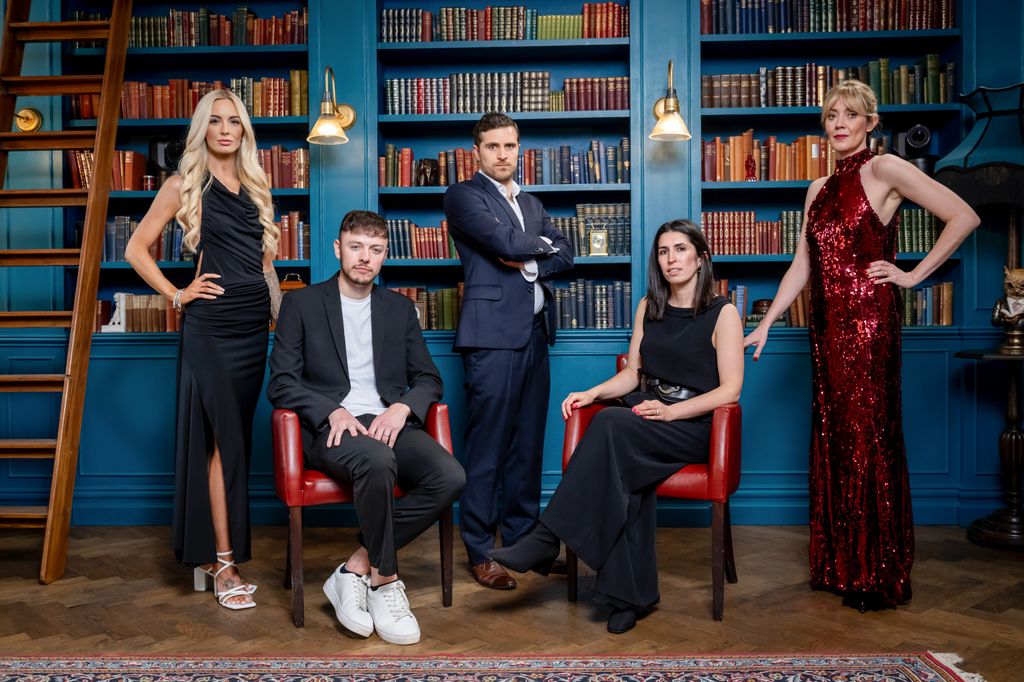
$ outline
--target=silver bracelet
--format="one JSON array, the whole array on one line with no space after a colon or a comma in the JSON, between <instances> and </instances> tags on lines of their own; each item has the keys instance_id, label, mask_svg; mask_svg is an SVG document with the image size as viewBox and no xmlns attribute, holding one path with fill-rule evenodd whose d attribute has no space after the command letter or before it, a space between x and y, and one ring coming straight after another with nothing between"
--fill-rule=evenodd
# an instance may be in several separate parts
<instances>
[{"instance_id":1,"label":"silver bracelet","mask_svg":"<svg viewBox=\"0 0 1024 682\"><path fill-rule=\"evenodd\" d=\"M178 289L175 293L173 299L173 308L177 311L182 311L181 296L184 293L182 289Z\"/></svg>"}]
</instances>

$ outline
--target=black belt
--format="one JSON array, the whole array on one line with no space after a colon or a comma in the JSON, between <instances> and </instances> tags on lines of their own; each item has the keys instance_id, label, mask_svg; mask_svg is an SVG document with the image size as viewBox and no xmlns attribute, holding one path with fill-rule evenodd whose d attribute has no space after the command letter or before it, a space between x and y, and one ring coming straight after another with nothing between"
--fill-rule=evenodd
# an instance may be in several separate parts
<instances>
[{"instance_id":1,"label":"black belt","mask_svg":"<svg viewBox=\"0 0 1024 682\"><path fill-rule=\"evenodd\" d=\"M666 402L677 402L687 400L702 394L701 393L685 387L666 383L656 378L647 376L647 385L653 394L660 399Z\"/></svg>"}]
</instances>

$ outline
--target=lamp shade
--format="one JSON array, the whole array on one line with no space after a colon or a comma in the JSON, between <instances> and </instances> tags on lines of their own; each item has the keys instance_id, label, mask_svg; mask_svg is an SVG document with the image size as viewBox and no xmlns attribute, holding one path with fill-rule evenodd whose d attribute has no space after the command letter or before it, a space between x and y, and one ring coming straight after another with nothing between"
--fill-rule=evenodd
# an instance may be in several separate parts
<instances>
[{"instance_id":1,"label":"lamp shade","mask_svg":"<svg viewBox=\"0 0 1024 682\"><path fill-rule=\"evenodd\" d=\"M657 141L686 141L691 139L691 135L684 121L678 111L667 112L660 117L649 136L649 139Z\"/></svg>"},{"instance_id":2,"label":"lamp shade","mask_svg":"<svg viewBox=\"0 0 1024 682\"><path fill-rule=\"evenodd\" d=\"M343 122L337 114L331 113L329 114L321 114L308 135L307 141L313 144L330 145L346 144L349 140L344 129Z\"/></svg>"},{"instance_id":3,"label":"lamp shade","mask_svg":"<svg viewBox=\"0 0 1024 682\"><path fill-rule=\"evenodd\" d=\"M962 98L976 114L975 125L963 141L935 165L935 179L950 188L972 206L1005 205L1024 207L1024 82L1000 88L980 87Z\"/></svg>"}]
</instances>

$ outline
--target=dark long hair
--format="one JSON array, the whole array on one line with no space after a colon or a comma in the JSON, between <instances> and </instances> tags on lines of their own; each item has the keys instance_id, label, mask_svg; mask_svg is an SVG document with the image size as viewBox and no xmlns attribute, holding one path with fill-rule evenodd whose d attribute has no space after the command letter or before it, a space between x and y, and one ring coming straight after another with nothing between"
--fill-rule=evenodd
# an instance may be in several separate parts
<instances>
[{"instance_id":1,"label":"dark long hair","mask_svg":"<svg viewBox=\"0 0 1024 682\"><path fill-rule=\"evenodd\" d=\"M687 237L698 254L699 269L697 273L697 281L694 299L694 314L699 313L713 303L717 297L714 286L714 278L710 251L704 235L699 227L688 219L677 219L662 224L655 234L649 258L647 274L647 302L645 318L650 321L657 321L663 318L670 292L669 285L661 270L658 258L659 241L661 236L670 231L679 233Z\"/></svg>"}]
</instances>

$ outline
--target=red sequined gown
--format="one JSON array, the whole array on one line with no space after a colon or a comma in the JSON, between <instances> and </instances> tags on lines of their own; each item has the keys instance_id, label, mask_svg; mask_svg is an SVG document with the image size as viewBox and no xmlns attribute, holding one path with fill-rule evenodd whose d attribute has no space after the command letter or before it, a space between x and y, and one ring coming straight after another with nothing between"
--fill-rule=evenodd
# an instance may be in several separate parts
<instances>
[{"instance_id":1,"label":"red sequined gown","mask_svg":"<svg viewBox=\"0 0 1024 682\"><path fill-rule=\"evenodd\" d=\"M895 260L899 214L884 226L870 205L861 183L860 170L873 154L866 149L838 162L836 172L829 178L809 208L806 236L810 255L810 340L813 385L812 430L810 461L810 571L812 588L829 590L853 598L867 594L874 608L892 606L910 599L910 573L914 551L911 505L901 414L901 337L902 301L898 288L893 284L875 285L865 272L872 260Z\"/></svg>"}]
</instances>

